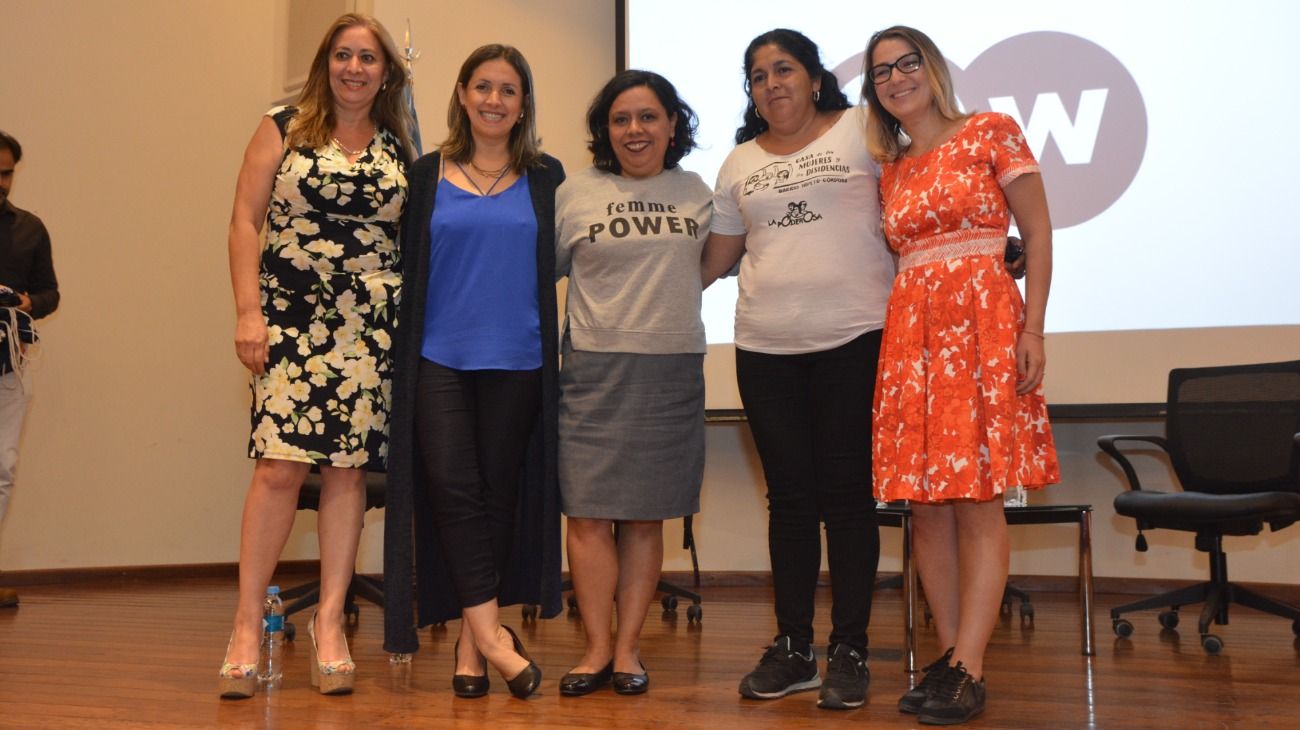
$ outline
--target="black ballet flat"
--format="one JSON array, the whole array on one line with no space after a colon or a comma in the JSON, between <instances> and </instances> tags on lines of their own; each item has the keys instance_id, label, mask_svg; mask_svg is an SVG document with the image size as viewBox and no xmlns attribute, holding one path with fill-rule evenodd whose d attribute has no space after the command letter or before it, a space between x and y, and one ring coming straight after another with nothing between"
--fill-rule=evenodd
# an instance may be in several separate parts
<instances>
[{"instance_id":1,"label":"black ballet flat","mask_svg":"<svg viewBox=\"0 0 1300 730\"><path fill-rule=\"evenodd\" d=\"M490 688L490 681L486 675L472 675L454 674L452 680L452 686L455 696L463 698L479 698L487 695Z\"/></svg>"},{"instance_id":2,"label":"black ballet flat","mask_svg":"<svg viewBox=\"0 0 1300 730\"><path fill-rule=\"evenodd\" d=\"M622 695L636 695L645 693L648 689L649 683L648 673L643 663L641 663L642 672L638 674L633 673L617 672L612 672L612 686L615 693Z\"/></svg>"},{"instance_id":3,"label":"black ballet flat","mask_svg":"<svg viewBox=\"0 0 1300 730\"><path fill-rule=\"evenodd\" d=\"M452 685L455 696L465 698L479 698L487 695L490 687L490 681L486 674L482 675L453 674ZM456 640L454 651L454 660L458 655L459 639Z\"/></svg>"},{"instance_id":4,"label":"black ballet flat","mask_svg":"<svg viewBox=\"0 0 1300 730\"><path fill-rule=\"evenodd\" d=\"M613 675L613 660L596 673L580 673L570 672L565 674L560 681L559 688L561 695L568 696L581 696L589 694L609 684Z\"/></svg>"},{"instance_id":5,"label":"black ballet flat","mask_svg":"<svg viewBox=\"0 0 1300 730\"><path fill-rule=\"evenodd\" d=\"M507 685L512 695L521 699L525 699L534 693L540 685L542 678L542 671L530 658L514 631L507 626L503 626L504 630L509 633L512 639L514 651L522 657L528 660L529 664L513 678L506 679Z\"/></svg>"}]
</instances>

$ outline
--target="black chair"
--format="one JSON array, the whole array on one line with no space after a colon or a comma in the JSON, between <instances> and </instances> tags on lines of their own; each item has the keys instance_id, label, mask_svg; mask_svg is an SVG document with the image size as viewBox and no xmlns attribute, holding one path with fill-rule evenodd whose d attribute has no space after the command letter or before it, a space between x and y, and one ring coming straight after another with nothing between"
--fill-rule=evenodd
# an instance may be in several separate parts
<instances>
[{"instance_id":1,"label":"black chair","mask_svg":"<svg viewBox=\"0 0 1300 730\"><path fill-rule=\"evenodd\" d=\"M1209 632L1211 623L1227 625L1229 604L1236 603L1292 620L1292 631L1300 637L1300 610L1229 582L1222 537L1259 534L1266 522L1274 532L1300 520L1300 361L1251 365L1174 369L1169 376L1166 436L1105 436L1098 439L1099 448L1119 464L1131 489L1114 498L1115 512L1138 521L1137 551L1147 551L1143 529L1171 529L1195 533L1195 549L1209 553L1210 581L1124 605L1110 611L1114 629L1121 638L1131 635L1134 627L1121 614L1150 608L1169 607L1158 616L1161 626L1172 631L1178 624L1180 606L1204 602L1198 625L1203 650L1212 655L1220 652L1224 642ZM1144 490L1130 461L1115 445L1123 440L1156 445L1167 453L1183 492Z\"/></svg>"},{"instance_id":2,"label":"black chair","mask_svg":"<svg viewBox=\"0 0 1300 730\"><path fill-rule=\"evenodd\" d=\"M1078 565L1081 653L1086 656L1094 655L1094 634L1092 618L1093 589L1091 535L1092 505L1077 504L1073 505L1035 505L1004 507L1007 525L1077 524L1078 530ZM904 671L916 673L915 654L915 616L921 593L912 554L911 511L908 503L899 501L877 507L877 518L881 526L902 528L902 572L898 575L879 579L873 589L902 588L904 597L903 636L903 652ZM1022 590L1007 583L1002 600L1002 614L1008 618L1011 614L1012 598L1021 600L1021 626L1032 628L1034 614L1031 598ZM924 611L926 625L930 625L931 615L928 606Z\"/></svg>"},{"instance_id":3,"label":"black chair","mask_svg":"<svg viewBox=\"0 0 1300 730\"><path fill-rule=\"evenodd\" d=\"M355 601L358 596L382 608L384 591L382 581L354 572L345 598L344 611L346 620L355 620L361 610ZM285 618L318 604L320 595L320 580L314 581L282 591L281 597L285 604ZM297 510L318 510L321 492L321 479L317 470L313 469L306 479L300 491ZM386 475L382 473L368 472L366 480L365 510L385 507ZM285 637L292 642L296 634L296 627L290 622L285 623Z\"/></svg>"},{"instance_id":4,"label":"black chair","mask_svg":"<svg viewBox=\"0 0 1300 730\"><path fill-rule=\"evenodd\" d=\"M666 616L671 616L678 606L678 598L683 598L692 602L687 608L688 623L702 623L702 596L696 592L661 579L657 584L656 591L664 594L661 599L661 605ZM700 588L700 575L697 551L693 531L693 515L685 515L683 519L683 530L682 549L689 551L692 566L693 588Z\"/></svg>"}]
</instances>

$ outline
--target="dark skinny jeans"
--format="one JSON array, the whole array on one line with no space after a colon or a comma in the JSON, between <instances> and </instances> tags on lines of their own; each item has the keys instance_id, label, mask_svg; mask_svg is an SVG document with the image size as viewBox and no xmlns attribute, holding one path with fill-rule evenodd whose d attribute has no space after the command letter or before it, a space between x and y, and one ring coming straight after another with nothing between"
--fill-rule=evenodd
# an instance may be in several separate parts
<instances>
[{"instance_id":1,"label":"dark skinny jeans","mask_svg":"<svg viewBox=\"0 0 1300 730\"><path fill-rule=\"evenodd\" d=\"M513 539L521 470L532 431L536 424L541 400L541 371L456 370L422 359L417 379L416 438L440 540L462 607L472 607L496 598L508 565Z\"/></svg>"},{"instance_id":2,"label":"dark skinny jeans","mask_svg":"<svg viewBox=\"0 0 1300 730\"><path fill-rule=\"evenodd\" d=\"M775 596L775 610L780 635L788 635L797 643L812 643L815 593L821 562L820 522L825 524L832 602L830 644L845 643L865 653L873 590L879 558L879 534L871 485L872 400L882 333L877 329L828 351L789 355L772 355L736 349L738 385L768 486L769 546Z\"/></svg>"}]
</instances>

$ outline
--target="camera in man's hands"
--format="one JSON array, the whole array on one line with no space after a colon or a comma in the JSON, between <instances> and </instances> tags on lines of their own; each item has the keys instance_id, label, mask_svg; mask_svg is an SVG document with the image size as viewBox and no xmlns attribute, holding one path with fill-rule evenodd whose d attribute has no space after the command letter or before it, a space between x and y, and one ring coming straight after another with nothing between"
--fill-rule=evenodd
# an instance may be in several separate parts
<instances>
[{"instance_id":1,"label":"camera in man's hands","mask_svg":"<svg viewBox=\"0 0 1300 730\"><path fill-rule=\"evenodd\" d=\"M22 300L18 293L9 287L0 284L0 307L16 307L20 305Z\"/></svg>"}]
</instances>

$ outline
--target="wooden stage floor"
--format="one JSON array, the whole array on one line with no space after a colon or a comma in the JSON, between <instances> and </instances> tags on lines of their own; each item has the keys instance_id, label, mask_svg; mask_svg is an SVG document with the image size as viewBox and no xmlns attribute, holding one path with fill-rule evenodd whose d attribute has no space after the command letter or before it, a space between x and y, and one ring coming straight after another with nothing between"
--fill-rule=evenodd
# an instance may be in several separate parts
<instances>
[{"instance_id":1,"label":"wooden stage floor","mask_svg":"<svg viewBox=\"0 0 1300 730\"><path fill-rule=\"evenodd\" d=\"M479 700L456 699L450 691L450 651L458 625L421 631L423 647L410 665L393 665L383 651L381 610L365 603L351 643L360 674L354 696L321 697L308 686L308 650L302 643L286 651L288 670L280 688L244 701L219 701L214 689L234 603L235 581L207 579L141 580L22 588L18 609L0 609L0 728L201 728L224 727L326 728L481 727L582 728L689 728L914 727L915 717L898 713L894 703L909 684L901 664L901 594L894 589L878 593L872 621L872 682L867 706L847 713L818 710L815 691L768 702L743 701L735 691L739 678L753 666L775 629L766 588L705 588L703 625L688 625L683 607L676 621L663 619L655 605L643 636L643 656L653 681L648 695L624 698L606 690L584 698L560 698L555 682L581 654L581 623L565 616L526 625L518 632L546 675L540 693L527 701L513 699L495 673L491 695ZM1181 633L1160 631L1154 612L1135 617L1136 633L1130 640L1117 640L1109 630L1108 609L1130 597L1101 594L1096 598L1097 656L1080 656L1077 604L1072 594L1035 593L1036 626L1022 629L1017 619L1007 619L995 632L986 665L990 700L987 712L970 725L983 728L1300 727L1300 652L1287 621L1235 607L1231 625L1216 630L1226 643L1222 655L1210 658L1201 651L1190 612ZM938 654L932 631L919 634L919 664ZM829 595L819 595L818 634L824 637ZM517 607L505 612L510 625L521 627Z\"/></svg>"}]
</instances>

